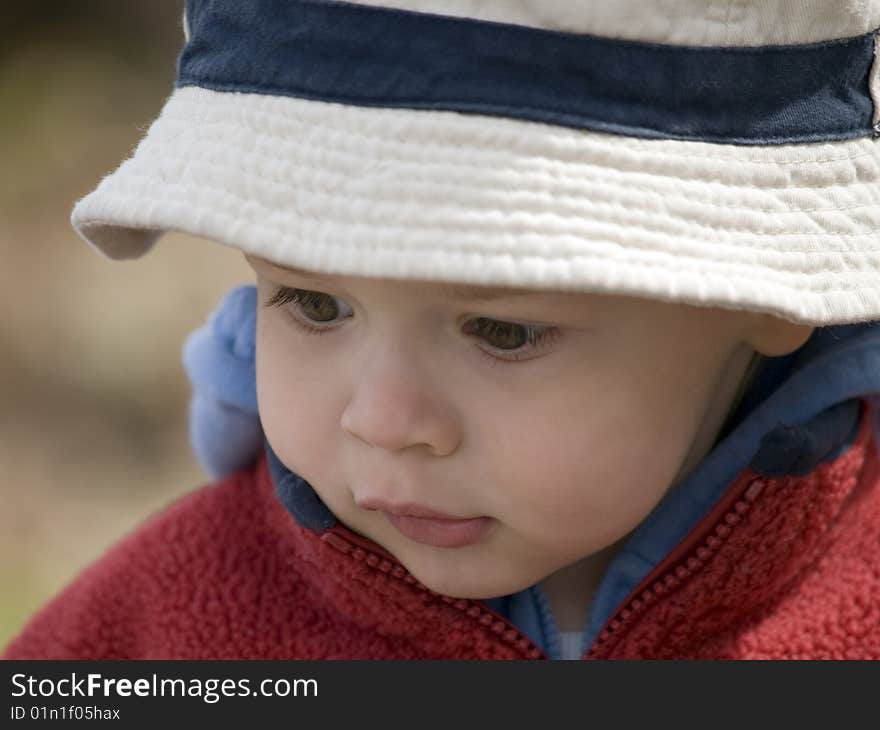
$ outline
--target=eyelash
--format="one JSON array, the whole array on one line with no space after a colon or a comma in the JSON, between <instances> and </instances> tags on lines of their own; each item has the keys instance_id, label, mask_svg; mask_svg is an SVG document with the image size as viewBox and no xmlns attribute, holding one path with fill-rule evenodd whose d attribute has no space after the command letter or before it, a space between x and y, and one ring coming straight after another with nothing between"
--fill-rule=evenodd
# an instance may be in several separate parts
<instances>
[{"instance_id":1,"label":"eyelash","mask_svg":"<svg viewBox=\"0 0 880 730\"><path fill-rule=\"evenodd\" d=\"M479 352L493 364L516 362L525 359L522 355L530 353L533 349L548 346L557 340L560 334L559 328L522 324L481 317L468 321L478 323L471 334L482 335L489 333L498 325L514 325L524 328L526 343L522 346L527 348L523 353L519 347L515 350L495 350L495 352L504 352L508 354L501 356L495 355L482 348L478 348ZM316 327L309 324L299 315L295 315L286 305L290 304L299 305L308 300L308 295L317 295L332 296L319 292L280 286L264 304L266 308L278 307L291 315L291 319L304 333L312 335L323 335L332 331L336 327Z\"/></svg>"}]
</instances>

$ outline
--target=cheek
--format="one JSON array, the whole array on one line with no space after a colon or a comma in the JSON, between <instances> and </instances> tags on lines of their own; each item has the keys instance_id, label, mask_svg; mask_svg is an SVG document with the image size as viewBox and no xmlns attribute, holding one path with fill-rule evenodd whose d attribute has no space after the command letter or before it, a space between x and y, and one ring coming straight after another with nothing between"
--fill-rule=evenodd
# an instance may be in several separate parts
<instances>
[{"instance_id":1,"label":"cheek","mask_svg":"<svg viewBox=\"0 0 880 730\"><path fill-rule=\"evenodd\" d=\"M338 418L332 407L333 381L328 375L326 367L316 367L314 359L302 345L302 338L294 338L275 313L267 315L262 311L258 317L256 361L257 396L260 416L267 439L282 462L308 480L319 480L321 465L333 464L332 455L336 447L334 425L338 425Z\"/></svg>"},{"instance_id":2,"label":"cheek","mask_svg":"<svg viewBox=\"0 0 880 730\"><path fill-rule=\"evenodd\" d=\"M493 474L490 482L507 486L498 494L498 508L519 531L541 541L584 542L598 549L633 529L656 505L672 483L694 435L695 409L668 410L670 406L655 389L641 393L629 382L610 387L600 388L572 387L564 392L583 394L577 398L544 399L527 403L493 423L484 415L479 431L493 436L482 441Z\"/></svg>"}]
</instances>

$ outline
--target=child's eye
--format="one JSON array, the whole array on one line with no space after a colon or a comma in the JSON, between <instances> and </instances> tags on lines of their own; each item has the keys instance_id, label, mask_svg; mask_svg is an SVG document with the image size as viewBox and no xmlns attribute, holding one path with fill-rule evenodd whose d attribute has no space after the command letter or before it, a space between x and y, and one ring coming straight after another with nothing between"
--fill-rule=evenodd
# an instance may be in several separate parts
<instances>
[{"instance_id":1,"label":"child's eye","mask_svg":"<svg viewBox=\"0 0 880 730\"><path fill-rule=\"evenodd\" d=\"M553 327L521 324L480 317L467 321L462 331L479 338L489 346L491 352L483 347L477 349L493 362L511 362L525 359L536 350L553 342L559 335L559 328ZM352 309L341 300L323 292L287 287L280 287L266 303L265 307L280 307L290 312L295 323L305 332L311 334L325 334L336 328L329 326L314 326L321 323L327 324L352 316Z\"/></svg>"},{"instance_id":2,"label":"child's eye","mask_svg":"<svg viewBox=\"0 0 880 730\"><path fill-rule=\"evenodd\" d=\"M301 326L304 331L315 334L321 334L331 331L329 327L314 327L314 323L330 323L335 321L340 315L344 318L353 315L351 308L341 300L323 292L286 287L282 287L265 303L266 307L278 307L287 308L287 305L293 305L295 312L288 308L294 316L294 321Z\"/></svg>"},{"instance_id":3,"label":"child's eye","mask_svg":"<svg viewBox=\"0 0 880 730\"><path fill-rule=\"evenodd\" d=\"M522 360L538 348L549 345L559 336L559 328L514 323L484 318L477 318L466 322L465 331L478 336L491 346L495 353L487 352L481 348L481 352L492 360L513 361Z\"/></svg>"}]
</instances>

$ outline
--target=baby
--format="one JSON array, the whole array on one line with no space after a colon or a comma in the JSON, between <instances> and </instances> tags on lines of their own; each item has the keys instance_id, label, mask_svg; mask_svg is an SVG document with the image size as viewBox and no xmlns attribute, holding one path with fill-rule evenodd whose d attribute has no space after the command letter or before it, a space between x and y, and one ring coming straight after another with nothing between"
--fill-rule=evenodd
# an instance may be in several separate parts
<instances>
[{"instance_id":1,"label":"baby","mask_svg":"<svg viewBox=\"0 0 880 730\"><path fill-rule=\"evenodd\" d=\"M190 434L198 457L216 480L170 506L112 549L38 613L6 650L6 658L880 658L880 474L876 412L880 381L880 126L879 5L833 0L785 24L773 23L771 4L745 1L742 17L718 29L690 3L587 3L431 0L187 3L177 88L134 156L75 207L72 223L91 244L113 259L142 255L166 230L182 230L242 249L257 285L236 289L186 345L184 360L194 387Z\"/></svg>"}]
</instances>

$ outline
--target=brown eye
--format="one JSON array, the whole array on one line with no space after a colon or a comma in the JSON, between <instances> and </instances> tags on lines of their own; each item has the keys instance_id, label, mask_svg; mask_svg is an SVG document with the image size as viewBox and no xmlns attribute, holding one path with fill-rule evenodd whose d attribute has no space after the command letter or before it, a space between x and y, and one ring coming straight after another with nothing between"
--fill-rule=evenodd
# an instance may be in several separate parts
<instances>
[{"instance_id":1,"label":"brown eye","mask_svg":"<svg viewBox=\"0 0 880 730\"><path fill-rule=\"evenodd\" d=\"M308 323L316 324L333 322L338 319L344 319L353 316L351 308L342 300L322 292L288 287L280 287L264 306L286 309L294 319L309 331L330 331L325 328L311 328Z\"/></svg>"},{"instance_id":2,"label":"brown eye","mask_svg":"<svg viewBox=\"0 0 880 730\"><path fill-rule=\"evenodd\" d=\"M520 324L505 322L483 318L474 319L473 333L479 335L491 346L500 350L515 350L528 343L530 339L526 327Z\"/></svg>"},{"instance_id":3,"label":"brown eye","mask_svg":"<svg viewBox=\"0 0 880 730\"><path fill-rule=\"evenodd\" d=\"M339 309L334 298L324 293L305 290L299 290L298 301L299 308L305 316L314 321L321 322L326 322L334 320L339 314Z\"/></svg>"},{"instance_id":4,"label":"brown eye","mask_svg":"<svg viewBox=\"0 0 880 730\"><path fill-rule=\"evenodd\" d=\"M556 341L561 336L558 327L513 323L481 317L467 321L463 328L466 334L475 336L483 343L477 349L492 362L517 362L540 356L542 349Z\"/></svg>"}]
</instances>

